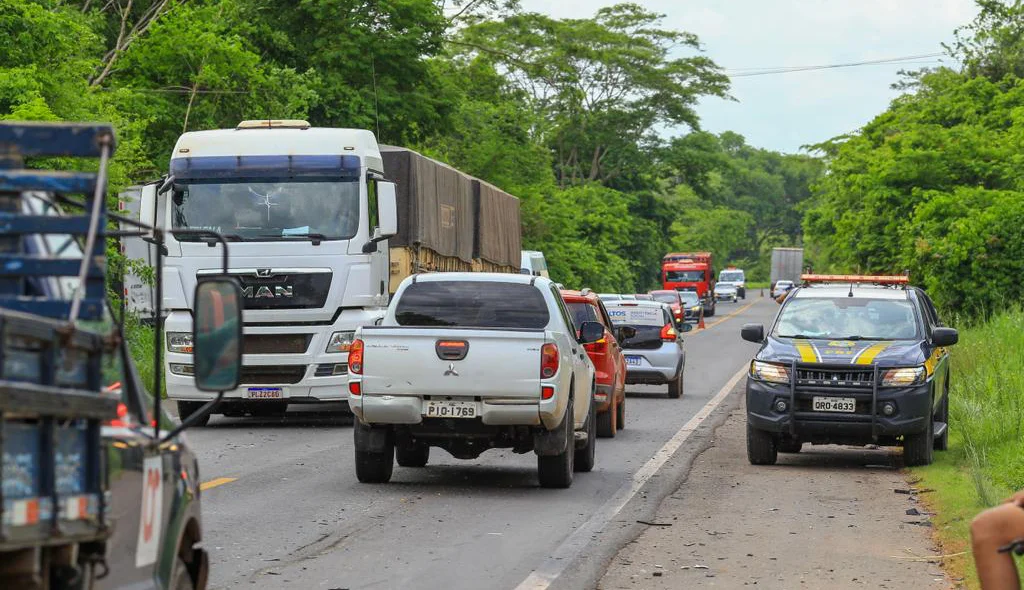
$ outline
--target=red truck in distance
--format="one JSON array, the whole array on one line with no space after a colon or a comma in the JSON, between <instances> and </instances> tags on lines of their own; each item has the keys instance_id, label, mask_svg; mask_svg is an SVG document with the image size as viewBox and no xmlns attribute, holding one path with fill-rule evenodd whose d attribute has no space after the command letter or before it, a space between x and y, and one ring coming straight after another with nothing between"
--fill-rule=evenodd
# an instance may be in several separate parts
<instances>
[{"instance_id":1,"label":"red truck in distance","mask_svg":"<svg viewBox=\"0 0 1024 590\"><path fill-rule=\"evenodd\" d=\"M670 253L665 255L662 260L662 283L664 289L685 290L695 291L704 303L704 315L709 317L715 315L715 304L714 289L716 281L711 252L692 252L690 253Z\"/></svg>"}]
</instances>

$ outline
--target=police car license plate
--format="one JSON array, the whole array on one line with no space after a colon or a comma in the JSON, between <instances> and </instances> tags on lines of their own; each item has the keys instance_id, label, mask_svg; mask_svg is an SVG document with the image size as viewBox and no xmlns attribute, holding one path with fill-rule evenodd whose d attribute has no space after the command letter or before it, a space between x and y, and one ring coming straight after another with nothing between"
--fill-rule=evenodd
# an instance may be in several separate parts
<instances>
[{"instance_id":1,"label":"police car license plate","mask_svg":"<svg viewBox=\"0 0 1024 590\"><path fill-rule=\"evenodd\" d=\"M641 366L641 356L628 356L628 354L625 358L627 366Z\"/></svg>"},{"instance_id":2,"label":"police car license plate","mask_svg":"<svg viewBox=\"0 0 1024 590\"><path fill-rule=\"evenodd\" d=\"M856 410L856 402L855 398L834 397L814 397L812 401L812 410L818 412L841 412L854 413Z\"/></svg>"},{"instance_id":3,"label":"police car license plate","mask_svg":"<svg viewBox=\"0 0 1024 590\"><path fill-rule=\"evenodd\" d=\"M446 400L431 400L424 402L424 415L429 418L456 418L471 419L477 417L477 402Z\"/></svg>"},{"instance_id":4,"label":"police car license plate","mask_svg":"<svg viewBox=\"0 0 1024 590\"><path fill-rule=\"evenodd\" d=\"M251 387L247 389L247 399L279 399L283 398L283 392L282 388L276 387Z\"/></svg>"}]
</instances>

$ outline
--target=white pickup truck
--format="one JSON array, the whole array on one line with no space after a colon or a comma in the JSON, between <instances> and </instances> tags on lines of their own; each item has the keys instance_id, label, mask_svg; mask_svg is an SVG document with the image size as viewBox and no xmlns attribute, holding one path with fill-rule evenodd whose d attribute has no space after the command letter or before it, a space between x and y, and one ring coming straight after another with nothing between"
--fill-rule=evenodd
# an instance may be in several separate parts
<instances>
[{"instance_id":1,"label":"white pickup truck","mask_svg":"<svg viewBox=\"0 0 1024 590\"><path fill-rule=\"evenodd\" d=\"M432 447L440 447L458 459L473 459L490 448L510 448L517 453L536 452L540 484L544 487L570 487L574 471L591 471L595 460L595 369L582 345L603 338L603 326L593 321L576 326L553 281L543 277L508 274L472 273L438 273L408 277L401 283L379 326L358 328L349 356L349 404L357 419L354 427L356 474L361 482L384 483L391 479L395 458L401 467L425 467Z\"/></svg>"}]
</instances>

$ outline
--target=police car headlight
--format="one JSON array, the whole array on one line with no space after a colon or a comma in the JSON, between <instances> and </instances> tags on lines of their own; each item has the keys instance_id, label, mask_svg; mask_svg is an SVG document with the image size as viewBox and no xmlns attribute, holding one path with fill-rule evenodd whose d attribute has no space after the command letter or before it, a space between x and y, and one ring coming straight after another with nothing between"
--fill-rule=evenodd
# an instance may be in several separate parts
<instances>
[{"instance_id":1,"label":"police car headlight","mask_svg":"<svg viewBox=\"0 0 1024 590\"><path fill-rule=\"evenodd\" d=\"M333 333L330 338L325 353L345 353L349 352L352 343L354 339L354 331L343 331Z\"/></svg>"},{"instance_id":2,"label":"police car headlight","mask_svg":"<svg viewBox=\"0 0 1024 590\"><path fill-rule=\"evenodd\" d=\"M768 382L784 384L788 384L790 380L789 372L786 366L776 364L763 362L754 360L751 364L750 371L750 376L756 379Z\"/></svg>"},{"instance_id":3,"label":"police car headlight","mask_svg":"<svg viewBox=\"0 0 1024 590\"><path fill-rule=\"evenodd\" d=\"M193 337L192 333L173 332L168 332L166 335L167 351L174 353L192 354L193 350Z\"/></svg>"},{"instance_id":4,"label":"police car headlight","mask_svg":"<svg viewBox=\"0 0 1024 590\"><path fill-rule=\"evenodd\" d=\"M881 386L886 387L903 387L915 385L922 383L927 379L927 373L925 367L919 366L917 367L910 367L887 370L884 374L882 379Z\"/></svg>"}]
</instances>

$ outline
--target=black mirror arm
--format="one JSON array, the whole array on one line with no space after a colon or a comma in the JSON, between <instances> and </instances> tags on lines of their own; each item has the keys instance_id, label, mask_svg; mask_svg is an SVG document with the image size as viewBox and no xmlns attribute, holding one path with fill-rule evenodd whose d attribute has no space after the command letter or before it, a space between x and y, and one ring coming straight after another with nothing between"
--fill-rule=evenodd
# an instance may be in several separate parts
<instances>
[{"instance_id":1,"label":"black mirror arm","mask_svg":"<svg viewBox=\"0 0 1024 590\"><path fill-rule=\"evenodd\" d=\"M157 446L163 445L172 440L185 430L193 426L214 410L220 403L224 396L224 392L220 391L214 399L205 404L159 440Z\"/></svg>"}]
</instances>

